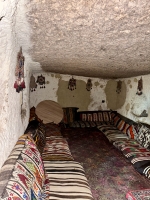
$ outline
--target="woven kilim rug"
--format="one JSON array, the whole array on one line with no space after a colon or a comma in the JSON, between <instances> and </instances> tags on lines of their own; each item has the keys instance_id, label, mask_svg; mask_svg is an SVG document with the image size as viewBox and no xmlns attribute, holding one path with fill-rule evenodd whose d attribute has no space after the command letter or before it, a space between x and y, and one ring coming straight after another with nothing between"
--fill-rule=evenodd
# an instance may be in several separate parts
<instances>
[{"instance_id":1,"label":"woven kilim rug","mask_svg":"<svg viewBox=\"0 0 150 200\"><path fill-rule=\"evenodd\" d=\"M145 177L141 175L134 169L132 165L123 155L123 154L116 149L99 130L95 129L85 128L69 128L67 129L63 129L62 132L63 136L66 137L72 154L75 160L76 161L80 162L83 166L85 170L86 176L89 182L93 196L95 200L126 200L126 194L131 191L136 190L150 189L150 181Z\"/></svg>"}]
</instances>

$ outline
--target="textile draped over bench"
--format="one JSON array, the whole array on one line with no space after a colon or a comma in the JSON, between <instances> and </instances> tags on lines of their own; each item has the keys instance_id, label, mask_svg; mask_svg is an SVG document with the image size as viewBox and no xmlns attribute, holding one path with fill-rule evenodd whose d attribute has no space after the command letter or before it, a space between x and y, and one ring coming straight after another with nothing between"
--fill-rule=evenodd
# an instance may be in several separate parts
<instances>
[{"instance_id":1,"label":"textile draped over bench","mask_svg":"<svg viewBox=\"0 0 150 200\"><path fill-rule=\"evenodd\" d=\"M34 199L41 200L58 200L60 199L79 200L83 199L88 200L93 200L90 188L83 168L80 163L76 162L72 156L66 139L61 136L60 132L59 127L54 124L48 124L44 130L44 125L40 122L37 126L37 123L32 121L29 125L26 131L27 134L20 137L10 155L4 164L0 172L0 199L3 200L30 200ZM36 127L34 131L34 126Z\"/></svg>"}]
</instances>

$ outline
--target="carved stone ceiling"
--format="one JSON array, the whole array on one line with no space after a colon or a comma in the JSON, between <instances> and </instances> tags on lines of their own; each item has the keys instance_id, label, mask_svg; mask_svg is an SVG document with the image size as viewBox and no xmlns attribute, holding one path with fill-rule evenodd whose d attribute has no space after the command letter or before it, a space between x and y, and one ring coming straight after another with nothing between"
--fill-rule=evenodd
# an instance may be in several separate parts
<instances>
[{"instance_id":1,"label":"carved stone ceiling","mask_svg":"<svg viewBox=\"0 0 150 200\"><path fill-rule=\"evenodd\" d=\"M30 53L33 60L40 63L42 69L46 71L66 74L106 78L113 78L130 77L139 75L150 74L150 0L32 0L27 5L28 10L27 15L28 20L32 28L32 33L31 37L32 45Z\"/></svg>"}]
</instances>

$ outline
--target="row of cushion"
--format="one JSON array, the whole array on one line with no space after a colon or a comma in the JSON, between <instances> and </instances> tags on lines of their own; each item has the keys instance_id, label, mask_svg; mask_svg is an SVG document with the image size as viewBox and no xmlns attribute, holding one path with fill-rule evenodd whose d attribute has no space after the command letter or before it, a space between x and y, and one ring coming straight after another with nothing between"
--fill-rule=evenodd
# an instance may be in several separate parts
<instances>
[{"instance_id":1,"label":"row of cushion","mask_svg":"<svg viewBox=\"0 0 150 200\"><path fill-rule=\"evenodd\" d=\"M98 126L98 129L103 132L110 142L112 142L114 146L120 150L124 155L133 165L136 170L140 173L145 175L148 178L150 178L150 131L147 127L143 125L139 128L139 126L131 124L129 124L120 118L120 116L112 115L112 119L114 119L114 125L104 125ZM124 127L129 127L127 128Z\"/></svg>"},{"instance_id":2,"label":"row of cushion","mask_svg":"<svg viewBox=\"0 0 150 200\"><path fill-rule=\"evenodd\" d=\"M112 120L111 115L111 111L94 111L96 112L92 111L94 112L86 111L88 112L81 112L77 113L79 114L79 120L84 121L92 121L96 122L94 121L105 122L111 122Z\"/></svg>"},{"instance_id":3,"label":"row of cushion","mask_svg":"<svg viewBox=\"0 0 150 200\"><path fill-rule=\"evenodd\" d=\"M99 110L101 111L81 111L77 112L78 108L76 107L65 107L67 108L63 108L63 118L62 122L65 124L67 124L71 123L75 121L83 121L90 122L88 121L93 122L91 121L96 122L111 122L112 120L111 115L111 111L109 110L103 111Z\"/></svg>"}]
</instances>

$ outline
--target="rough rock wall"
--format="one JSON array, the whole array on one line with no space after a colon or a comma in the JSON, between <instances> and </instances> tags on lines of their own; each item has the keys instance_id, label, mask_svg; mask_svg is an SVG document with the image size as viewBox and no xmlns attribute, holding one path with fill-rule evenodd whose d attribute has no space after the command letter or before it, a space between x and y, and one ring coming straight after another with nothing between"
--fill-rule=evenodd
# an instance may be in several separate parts
<instances>
[{"instance_id":1,"label":"rough rock wall","mask_svg":"<svg viewBox=\"0 0 150 200\"><path fill-rule=\"evenodd\" d=\"M88 78L89 77L73 76L76 80L76 89L72 91L71 92L68 88L68 82L70 78L72 78L73 77L69 75L65 75L46 73L42 73L43 76L45 76L46 84L46 88L44 89L40 89L39 85L36 90L37 91L31 92L30 93L30 107L34 106L36 107L40 101L47 100L52 100L57 102L63 107L69 107L67 106L74 107L79 107L79 110L96 110L103 109L103 110L107 109L106 96L104 91L107 81L102 79L95 78L91 78L92 82L92 88L91 92L86 90L86 85ZM37 73L33 75L37 80L37 76L42 75Z\"/></svg>"},{"instance_id":2,"label":"rough rock wall","mask_svg":"<svg viewBox=\"0 0 150 200\"><path fill-rule=\"evenodd\" d=\"M143 94L139 96L140 95L136 95L138 84L138 80L140 80L141 76L131 78L121 79L125 82L127 90L126 95L126 99L124 104L120 109L116 110L121 114L135 121L139 122L143 122L149 124L150 124L150 87L150 75L144 75L146 76L142 76L143 84ZM136 102L136 105L138 101L138 106L136 107L136 111L137 113L142 111L142 109L146 109L146 111L148 114L148 116L146 117L139 117L134 114L132 110Z\"/></svg>"},{"instance_id":3,"label":"rough rock wall","mask_svg":"<svg viewBox=\"0 0 150 200\"><path fill-rule=\"evenodd\" d=\"M27 50L29 45L29 40L28 36L29 30L28 24L26 23L24 6L25 2L24 0L9 0L5 1L0 1L0 45L1 43L0 52L0 64L1 62L0 71L1 71L0 76L1 83L0 92L0 168L10 153L17 140L20 135L22 135L27 125L29 114L29 100L28 95L29 97L28 82L29 82L28 78L30 75L29 63L31 60L27 54ZM17 61L17 54L20 50L20 46L22 46L23 54L25 57L25 76L26 88L23 93L17 93L13 87L15 80L15 69ZM21 119L21 103L23 108L26 108L26 115Z\"/></svg>"}]
</instances>

